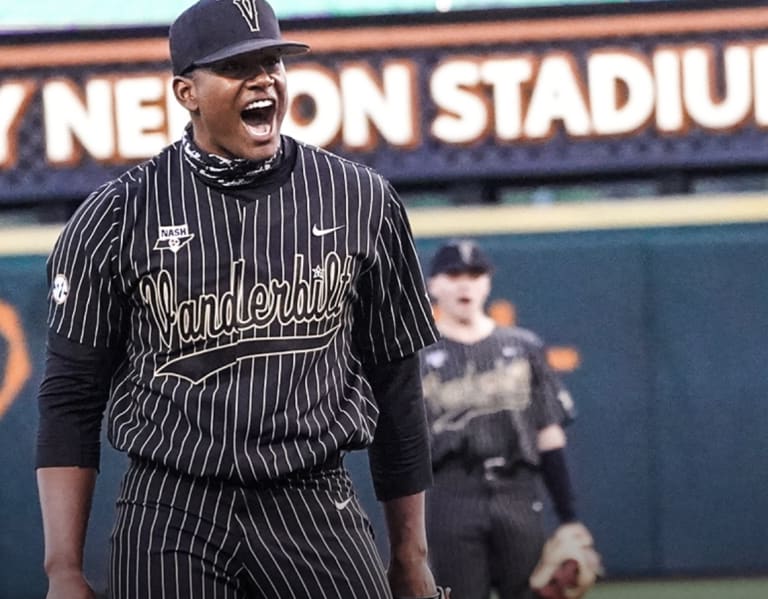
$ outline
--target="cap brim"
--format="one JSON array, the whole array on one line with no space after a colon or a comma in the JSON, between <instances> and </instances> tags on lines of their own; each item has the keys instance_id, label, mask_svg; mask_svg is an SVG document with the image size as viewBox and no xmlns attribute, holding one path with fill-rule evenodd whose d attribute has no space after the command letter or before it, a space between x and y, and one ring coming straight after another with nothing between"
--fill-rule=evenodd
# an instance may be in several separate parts
<instances>
[{"instance_id":1,"label":"cap brim","mask_svg":"<svg viewBox=\"0 0 768 599\"><path fill-rule=\"evenodd\" d=\"M207 65L228 58L248 53L270 49L279 51L283 55L294 55L306 53L310 49L308 45L298 42L282 40L266 39L253 39L230 46L208 55L201 59L195 61L193 65Z\"/></svg>"},{"instance_id":2,"label":"cap brim","mask_svg":"<svg viewBox=\"0 0 768 599\"><path fill-rule=\"evenodd\" d=\"M453 275L470 273L485 274L490 274L493 272L493 268L488 266L482 265L471 266L463 265L459 265L455 266L449 266L434 268L430 271L430 276L435 276L441 274L451 274Z\"/></svg>"}]
</instances>

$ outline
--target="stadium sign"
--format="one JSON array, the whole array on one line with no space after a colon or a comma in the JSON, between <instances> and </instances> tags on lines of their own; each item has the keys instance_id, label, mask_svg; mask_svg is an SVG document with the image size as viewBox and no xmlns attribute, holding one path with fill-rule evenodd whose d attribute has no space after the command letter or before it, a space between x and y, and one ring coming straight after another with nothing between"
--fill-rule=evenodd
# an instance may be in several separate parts
<instances>
[{"instance_id":1,"label":"stadium sign","mask_svg":"<svg viewBox=\"0 0 768 599\"><path fill-rule=\"evenodd\" d=\"M502 177L765 163L764 129L768 126L768 12L764 9L726 9L688 12L519 21L291 32L293 38L308 40L314 50L307 60L288 64L291 102L284 130L300 139L370 163L396 180L457 179L481 176ZM131 164L150 156L177 138L189 118L173 97L164 38L7 46L0 55L0 182L14 181L13 189L0 185L0 200L22 199L31 192L44 195L81 194ZM61 188L62 174L78 175Z\"/></svg>"}]
</instances>

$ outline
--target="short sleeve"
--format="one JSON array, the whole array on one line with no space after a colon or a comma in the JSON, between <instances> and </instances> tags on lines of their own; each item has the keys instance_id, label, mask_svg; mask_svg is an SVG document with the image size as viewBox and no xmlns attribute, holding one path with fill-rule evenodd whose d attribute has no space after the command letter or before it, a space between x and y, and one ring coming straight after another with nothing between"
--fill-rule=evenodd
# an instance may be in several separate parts
<instances>
[{"instance_id":1,"label":"short sleeve","mask_svg":"<svg viewBox=\"0 0 768 599\"><path fill-rule=\"evenodd\" d=\"M575 419L576 415L575 407L568 391L560 379L547 362L545 347L538 338L530 348L530 361L532 369L532 377L533 395L536 414L537 425L540 429L553 424L567 425Z\"/></svg>"},{"instance_id":2,"label":"short sleeve","mask_svg":"<svg viewBox=\"0 0 768 599\"><path fill-rule=\"evenodd\" d=\"M394 189L387 183L382 223L375 244L375 257L372 266L361 277L354 334L356 345L362 349L364 359L373 363L390 362L414 353L436 341L437 334L420 264L406 212Z\"/></svg>"},{"instance_id":3,"label":"short sleeve","mask_svg":"<svg viewBox=\"0 0 768 599\"><path fill-rule=\"evenodd\" d=\"M47 262L47 271L49 286L49 299L48 324L49 330L69 340L88 347L100 348L113 347L118 341L122 319L122 305L113 275L115 260L115 249L119 227L116 215L116 206L119 195L113 186L106 185L95 192L83 202L62 231Z\"/></svg>"}]
</instances>

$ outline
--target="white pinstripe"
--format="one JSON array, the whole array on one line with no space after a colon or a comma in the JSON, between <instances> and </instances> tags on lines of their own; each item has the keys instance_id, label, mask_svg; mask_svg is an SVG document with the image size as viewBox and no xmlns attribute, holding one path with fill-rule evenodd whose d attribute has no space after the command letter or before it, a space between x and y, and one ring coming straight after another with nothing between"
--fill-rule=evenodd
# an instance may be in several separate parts
<instances>
[{"instance_id":1,"label":"white pinstripe","mask_svg":"<svg viewBox=\"0 0 768 599\"><path fill-rule=\"evenodd\" d=\"M356 498L341 511L334 506L333 498L344 499L352 493L352 484L346 473L333 470L295 481L295 487L256 491L223 483L177 475L145 462L134 464L127 474L121 495L121 505L113 536L113 576L111 581L112 599L199 599L210 595L253 599L246 589L258 590L261 599L314 599L321 597L344 599L391 599L383 568L368 531L369 524ZM203 575L206 571L229 583L217 584ZM201 537L202 526L210 529ZM181 591L188 586L188 596Z\"/></svg>"},{"instance_id":2,"label":"white pinstripe","mask_svg":"<svg viewBox=\"0 0 768 599\"><path fill-rule=\"evenodd\" d=\"M70 295L63 305L51 303L48 325L57 333L91 347L125 347L125 360L114 376L109 413L109 439L118 449L192 476L230 479L246 487L325 463L344 451L371 443L378 412L362 364L389 361L415 352L436 337L405 212L392 189L375 171L307 145L296 144L294 168L274 188L221 191L198 180L176 145L96 191L83 203L62 234L49 261L49 275L64 274L70 280ZM190 552L204 526L188 512L175 536L169 537L171 522L140 507L153 499L136 495L137 505L124 505L116 527L114 555L118 563L136 550L128 545L154 531L164 537L163 549L177 549L190 533ZM353 576L387 587L370 539L364 539L361 520L327 546L354 542L344 559L366 565ZM117 570L112 585L127 592L139 586L142 577L174 575L182 587L193 574L193 564L179 554L172 565L162 561L128 580ZM296 548L313 537L301 529L305 517L320 528L338 523L317 521L307 502L305 514L294 508L280 517ZM157 476L134 472L126 480L127 492L135 494L139 483L157 490L174 504L173 494ZM165 366L206 368L209 357L216 362L198 384ZM296 352L287 344L260 356L252 341L306 344L309 349ZM317 336L334 331L321 348L310 345ZM171 226L183 231L180 238L160 236L161 229L172 237ZM187 496L181 508L190 511L197 500ZM241 518L233 504L228 515L236 522ZM311 234L313 226L330 232L319 237ZM317 582L330 575L323 568L316 573ZM275 590L262 581L260 586L267 596ZM215 562L234 560L223 552ZM269 316L272 305L283 311ZM220 539L213 529L207 539Z\"/></svg>"},{"instance_id":3,"label":"white pinstripe","mask_svg":"<svg viewBox=\"0 0 768 599\"><path fill-rule=\"evenodd\" d=\"M338 533L339 527L332 522L326 510L322 512L325 517L325 524L319 524L313 517L306 498L303 498L303 503L307 508L308 517L316 530L326 529L330 531L330 535L336 538L340 547L360 580L365 579L357 564L364 566L369 582L365 586L372 591L379 591L388 588L388 584L383 576L383 567L377 554L370 550L372 546L368 539L355 538L356 536L349 533L344 525L342 513L360 508L356 498L342 511L339 511L341 523L347 535L347 542L342 541ZM311 494L318 505L327 505L332 499L326 491L316 491ZM334 557L337 565L341 566L332 549L324 540L325 546ZM349 546L359 550L357 556L353 556L349 550ZM365 523L362 519L357 529L364 529ZM365 553L360 549L361 545L365 549ZM297 520L302 520L297 514Z\"/></svg>"},{"instance_id":4,"label":"white pinstripe","mask_svg":"<svg viewBox=\"0 0 768 599\"><path fill-rule=\"evenodd\" d=\"M272 497L270 491L254 495L262 514L259 520L266 525L266 530L272 537L273 543L265 542L261 532L264 528L258 524L251 508L255 507L252 502L245 499L246 513L251 525L251 529L259 540L261 547L277 547L281 554L285 556L284 562L295 569L295 561L290 558L280 537L275 531L271 519L263 517L266 513L264 506L264 500ZM297 588L291 581L298 581L306 596L310 597L310 591L297 569L293 572L287 572L275 559L274 565L285 585L293 598L297 597L296 592ZM246 535L246 539L254 554L258 554L259 550L250 544L250 536ZM301 555L300 559L308 564L305 555ZM270 557L274 558L274 553L270 551ZM286 536L290 537L290 532ZM294 546L298 548L294 541Z\"/></svg>"}]
</instances>

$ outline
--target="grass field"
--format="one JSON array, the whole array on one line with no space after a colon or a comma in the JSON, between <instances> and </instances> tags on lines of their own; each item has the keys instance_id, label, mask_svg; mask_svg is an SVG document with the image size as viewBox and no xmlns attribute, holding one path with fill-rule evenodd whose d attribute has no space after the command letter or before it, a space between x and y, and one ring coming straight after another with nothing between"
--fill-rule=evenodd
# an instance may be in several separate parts
<instances>
[{"instance_id":1,"label":"grass field","mask_svg":"<svg viewBox=\"0 0 768 599\"><path fill-rule=\"evenodd\" d=\"M619 582L600 582L588 595L588 599L764 599L768 598L768 579L764 578L697 580L687 581Z\"/></svg>"}]
</instances>

